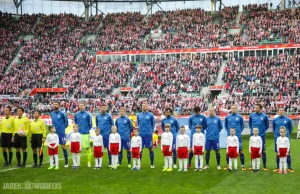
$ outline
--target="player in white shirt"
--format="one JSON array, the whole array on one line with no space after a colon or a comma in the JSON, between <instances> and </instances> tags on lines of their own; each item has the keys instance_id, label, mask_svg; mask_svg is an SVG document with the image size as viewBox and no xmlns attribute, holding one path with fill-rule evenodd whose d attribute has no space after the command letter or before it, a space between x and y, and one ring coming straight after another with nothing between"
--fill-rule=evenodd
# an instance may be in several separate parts
<instances>
[{"instance_id":1,"label":"player in white shirt","mask_svg":"<svg viewBox=\"0 0 300 194\"><path fill-rule=\"evenodd\" d=\"M111 169L113 170L117 169L118 159L119 152L121 152L121 138L119 134L117 132L117 128L116 126L112 126L111 128L111 132L112 132L109 137L109 150L111 154L112 160L112 165Z\"/></svg>"},{"instance_id":2,"label":"player in white shirt","mask_svg":"<svg viewBox=\"0 0 300 194\"><path fill-rule=\"evenodd\" d=\"M131 140L131 146L130 150L132 154L133 164L133 168L130 170L140 170L140 154L142 150L142 139L139 135L138 137L138 130L139 129L135 128L133 130L133 135L134 135Z\"/></svg>"},{"instance_id":3,"label":"player in white shirt","mask_svg":"<svg viewBox=\"0 0 300 194\"><path fill-rule=\"evenodd\" d=\"M234 172L237 172L237 159L239 151L239 140L237 136L235 135L236 131L236 129L235 128L231 128L230 131L230 136L227 137L227 155L229 159L229 169L226 171L231 172L232 170L232 160L234 164Z\"/></svg>"},{"instance_id":4,"label":"player in white shirt","mask_svg":"<svg viewBox=\"0 0 300 194\"><path fill-rule=\"evenodd\" d=\"M163 126L165 127L165 131L166 132L162 133L161 140L161 149L164 156L165 165L162 171L172 171L172 151L173 139L173 135L170 131L171 129L171 125L168 123L167 123Z\"/></svg>"},{"instance_id":5,"label":"player in white shirt","mask_svg":"<svg viewBox=\"0 0 300 194\"><path fill-rule=\"evenodd\" d=\"M202 132L201 134L202 126L198 124L197 126L196 124L196 132L193 136L192 147L193 154L195 155L195 167L194 171L202 171L203 167L203 155L205 147L205 136ZM200 166L199 163L199 159L200 161Z\"/></svg>"},{"instance_id":6,"label":"player in white shirt","mask_svg":"<svg viewBox=\"0 0 300 194\"><path fill-rule=\"evenodd\" d=\"M289 138L286 137L286 128L282 126L281 128L280 126L280 137L278 137L276 142L277 146L277 153L279 157L280 161L279 166L279 174L282 174L282 170L283 168L284 174L287 174L287 157L289 153L290 145Z\"/></svg>"},{"instance_id":7,"label":"player in white shirt","mask_svg":"<svg viewBox=\"0 0 300 194\"><path fill-rule=\"evenodd\" d=\"M78 168L80 164L80 153L82 149L82 139L81 135L78 131L79 128L77 124L74 124L73 127L73 132L70 136L70 150L72 154L73 164L73 169L78 169Z\"/></svg>"},{"instance_id":8,"label":"player in white shirt","mask_svg":"<svg viewBox=\"0 0 300 194\"><path fill-rule=\"evenodd\" d=\"M190 139L188 135L186 134L185 133L185 128L186 127L182 126L180 128L180 134L177 136L176 141L176 146L177 156L179 160L179 170L177 171L182 171L184 166L184 171L187 171L187 163L188 155L190 144Z\"/></svg>"},{"instance_id":9,"label":"player in white shirt","mask_svg":"<svg viewBox=\"0 0 300 194\"><path fill-rule=\"evenodd\" d=\"M93 147L94 151L95 165L94 169L101 169L102 167L103 148L103 138L100 134L100 129L98 128L96 128L95 132L96 136L93 137Z\"/></svg>"},{"instance_id":10,"label":"player in white shirt","mask_svg":"<svg viewBox=\"0 0 300 194\"><path fill-rule=\"evenodd\" d=\"M258 136L259 130L258 128L253 128L253 136L250 137L249 146L249 152L251 156L252 164L252 171L255 172L259 172L260 166L260 160L262 151L262 147L263 145L262 140L260 136Z\"/></svg>"},{"instance_id":11,"label":"player in white shirt","mask_svg":"<svg viewBox=\"0 0 300 194\"><path fill-rule=\"evenodd\" d=\"M48 147L48 153L50 157L49 156L50 163L50 167L47 169L54 169L53 163L54 163L55 160L55 166L56 164L55 170L58 170L59 168L58 163L59 165L58 154L58 150L59 140L58 135L54 132L56 131L54 127L52 126L50 126L49 129L50 133L47 135L46 139L46 143ZM53 160L54 158L54 162Z\"/></svg>"}]
</instances>

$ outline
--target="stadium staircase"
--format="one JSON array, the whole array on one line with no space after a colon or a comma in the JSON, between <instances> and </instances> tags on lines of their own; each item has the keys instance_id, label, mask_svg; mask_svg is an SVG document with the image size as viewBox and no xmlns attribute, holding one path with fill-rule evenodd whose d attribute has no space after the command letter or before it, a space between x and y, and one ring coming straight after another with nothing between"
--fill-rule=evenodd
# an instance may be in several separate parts
<instances>
[{"instance_id":1,"label":"stadium staircase","mask_svg":"<svg viewBox=\"0 0 300 194\"><path fill-rule=\"evenodd\" d=\"M223 61L219 71L217 80L216 85L218 86L222 86L220 85L224 86L225 83L224 83L222 79L224 74L224 70L226 66L227 61ZM221 92L218 96L219 97L225 97L229 95L229 93L227 93L225 87L224 87Z\"/></svg>"},{"instance_id":2,"label":"stadium staircase","mask_svg":"<svg viewBox=\"0 0 300 194\"><path fill-rule=\"evenodd\" d=\"M237 15L235 23L237 24L235 25L239 25L240 17L242 16L243 12L239 12Z\"/></svg>"},{"instance_id":3,"label":"stadium staircase","mask_svg":"<svg viewBox=\"0 0 300 194\"><path fill-rule=\"evenodd\" d=\"M235 27L228 30L228 34L233 34L231 35L236 34L240 33L241 29L239 24L240 18L242 14L242 12L239 12L236 17L235 23Z\"/></svg>"},{"instance_id":4,"label":"stadium staircase","mask_svg":"<svg viewBox=\"0 0 300 194\"><path fill-rule=\"evenodd\" d=\"M13 63L17 63L19 60L19 53L23 48L23 46L19 48L18 52L16 52L16 55L14 59L10 62L8 67L6 68L5 73L9 71L11 67L11 66Z\"/></svg>"},{"instance_id":5,"label":"stadium staircase","mask_svg":"<svg viewBox=\"0 0 300 194\"><path fill-rule=\"evenodd\" d=\"M13 60L10 62L8 67L6 68L5 73L9 71L11 67L12 64L14 63L18 63L19 61L19 53L23 48L25 46L21 46L16 53L16 54ZM20 39L22 39L26 42L32 41L31 40L33 37L33 35L26 35L24 36L20 36Z\"/></svg>"},{"instance_id":6,"label":"stadium staircase","mask_svg":"<svg viewBox=\"0 0 300 194\"><path fill-rule=\"evenodd\" d=\"M148 40L152 38L153 38L154 41L161 39L163 39L163 38L165 34L165 33L162 32L161 35L157 36L151 36L151 31L150 34L147 34L144 39L143 42L146 43L147 43ZM162 24L161 24L155 29L151 29L154 30L161 30L162 26ZM165 15L163 15L163 19L161 20L165 20ZM147 49L149 48L144 48Z\"/></svg>"},{"instance_id":7,"label":"stadium staircase","mask_svg":"<svg viewBox=\"0 0 300 194\"><path fill-rule=\"evenodd\" d=\"M64 86L62 85L60 85L59 80L61 80L61 79L64 75L66 71L67 73L67 69L68 71L70 67L68 66L60 76L55 79L53 84L53 88L60 88ZM77 60L78 59L80 59L81 55L81 50L82 52L83 48L79 48L76 53L74 58ZM72 96L73 98L73 93Z\"/></svg>"},{"instance_id":8,"label":"stadium staircase","mask_svg":"<svg viewBox=\"0 0 300 194\"><path fill-rule=\"evenodd\" d=\"M33 33L36 27L39 23L40 22L40 18L39 16L34 26L33 27L32 31Z\"/></svg>"},{"instance_id":9,"label":"stadium staircase","mask_svg":"<svg viewBox=\"0 0 300 194\"><path fill-rule=\"evenodd\" d=\"M83 42L90 42L88 41L95 42L96 41L97 35L86 35L88 36L84 36L81 40Z\"/></svg>"},{"instance_id":10,"label":"stadium staircase","mask_svg":"<svg viewBox=\"0 0 300 194\"><path fill-rule=\"evenodd\" d=\"M98 33L102 27L103 26L103 22L101 21L99 25L96 29L96 34L98 34Z\"/></svg>"},{"instance_id":11,"label":"stadium staircase","mask_svg":"<svg viewBox=\"0 0 300 194\"><path fill-rule=\"evenodd\" d=\"M223 61L219 71L218 74L217 80L215 85L218 86L223 85L222 76L223 78L224 73L224 69L226 65L226 62L228 61Z\"/></svg>"},{"instance_id":12,"label":"stadium staircase","mask_svg":"<svg viewBox=\"0 0 300 194\"><path fill-rule=\"evenodd\" d=\"M40 18L38 18L31 31L33 33L29 34L23 34L18 37L18 39L22 39L26 42L31 41L31 40L33 37L34 32L35 28L39 22L40 20ZM19 61L19 53L23 48L23 46L21 46L17 51L13 60L9 62L9 66L6 68L5 73L8 72L11 67L11 64L16 63Z\"/></svg>"}]
</instances>

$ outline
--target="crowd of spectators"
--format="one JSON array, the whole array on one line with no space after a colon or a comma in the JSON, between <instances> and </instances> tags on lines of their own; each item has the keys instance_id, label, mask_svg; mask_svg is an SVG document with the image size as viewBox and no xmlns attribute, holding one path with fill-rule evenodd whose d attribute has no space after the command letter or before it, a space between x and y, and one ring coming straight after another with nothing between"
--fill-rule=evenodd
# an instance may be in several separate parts
<instances>
[{"instance_id":1,"label":"crowd of spectators","mask_svg":"<svg viewBox=\"0 0 300 194\"><path fill-rule=\"evenodd\" d=\"M88 22L84 22L83 18L69 14L49 15L25 15L17 19L7 14L0 15L1 26L0 31L0 94L6 94L19 96L28 95L33 88L64 87L68 88L67 92L58 94L38 94L33 98L0 99L0 110L2 114L5 106L12 106L14 112L18 106L24 106L27 112L36 109L46 112L50 112L53 101L59 99L64 110L71 113L78 111L78 102L84 99L87 103L87 110L91 112L98 112L101 104L106 103L112 113L118 113L120 108L125 106L128 111L141 111L141 98L149 103L151 111L156 114L162 114L165 107L171 107L179 114L191 114L195 105L200 106L202 111L207 110L208 102L206 97L200 96L201 88L215 84L222 62L222 58L188 58L179 60L161 59L150 62L144 62L139 66L131 62L93 62L94 55L85 50L79 53L83 47L82 38L87 35L99 33L94 43L89 43L87 47L97 50L138 50L147 48L154 49L189 48L210 48L230 45L232 39L234 45L258 45L260 41L280 38L285 42L300 42L299 26L300 16L300 9L268 11L268 4L251 4L243 7L244 12L240 19L240 24L245 27L239 34L229 35L228 30L234 27L239 6L228 7L221 10L214 15L201 9L194 9L159 12L147 17L138 12L116 13L92 17ZM235 59L230 58L225 67L223 80L226 84L230 96L223 99L216 98L213 103L219 110L223 109L227 110L233 104L238 104L240 112L250 114L253 110L253 105L258 102L264 104L264 112L272 114L277 111L279 106L284 106L288 113L300 112L299 88L296 83L300 78L300 55L286 53L275 57L251 57ZM112 93L113 89L129 85L134 89L126 96ZM152 30L161 29L164 37L160 40L145 38ZM11 64L10 70L5 71L21 46L24 48L19 52L19 62ZM33 40L25 43L20 37L26 34L34 34Z\"/></svg>"},{"instance_id":2,"label":"crowd of spectators","mask_svg":"<svg viewBox=\"0 0 300 194\"><path fill-rule=\"evenodd\" d=\"M70 66L71 62L75 60L75 56L80 47L80 39L88 32L96 28L96 25L90 25L92 21L86 23L79 17L69 14L60 14L58 15L42 16L34 31L34 37L31 41L27 43L19 53L19 59L18 63L13 63L9 71L5 73L2 80L5 84L0 89L0 93L9 94L19 94L25 91L26 94L34 88L38 87L41 88L47 88L54 87L59 79ZM87 28L87 30L83 27L92 26Z\"/></svg>"},{"instance_id":3,"label":"crowd of spectators","mask_svg":"<svg viewBox=\"0 0 300 194\"><path fill-rule=\"evenodd\" d=\"M278 10L268 11L268 5L266 4L261 5L253 4L243 8L248 12L244 12L240 19L240 25L242 25L241 31L237 34L232 35L231 38L233 40L233 44L238 46L243 45L249 45L253 46L258 45L263 41L270 41L268 42L278 41L275 43L299 43L300 41L299 27L300 13L300 9L294 9Z\"/></svg>"},{"instance_id":4,"label":"crowd of spectators","mask_svg":"<svg viewBox=\"0 0 300 194\"><path fill-rule=\"evenodd\" d=\"M86 51L82 51L80 59L71 62L69 70L61 77L60 83L64 86L68 87L69 93L74 95L75 98L97 98L109 95L114 89L124 85L127 85L133 74L135 69L135 64L128 62L92 62L93 56Z\"/></svg>"},{"instance_id":5,"label":"crowd of spectators","mask_svg":"<svg viewBox=\"0 0 300 194\"><path fill-rule=\"evenodd\" d=\"M230 46L230 40L228 34L228 29L232 27L235 23L236 17L238 13L238 6L234 6L232 7L227 7L216 14L219 19L216 23L214 20L216 19L210 12L199 9L191 9L171 11L167 11L161 25L161 28L164 33L162 39L156 40L152 38L146 42L146 47L152 49L191 48L209 48L223 46Z\"/></svg>"},{"instance_id":6,"label":"crowd of spectators","mask_svg":"<svg viewBox=\"0 0 300 194\"><path fill-rule=\"evenodd\" d=\"M297 82L300 78L300 70L299 66L300 62L300 55L298 54L289 55L283 54L276 57L252 57L242 58L234 60L227 62L224 72L223 79L226 84L230 94L240 93L251 96L260 95L266 93L281 93L285 96L290 92L297 91Z\"/></svg>"},{"instance_id":7,"label":"crowd of spectators","mask_svg":"<svg viewBox=\"0 0 300 194\"><path fill-rule=\"evenodd\" d=\"M99 50L109 50L113 51L118 50L142 50L144 47L144 39L146 35L150 33L151 27L155 28L158 24L153 20L146 19L144 15L139 12L128 12L124 13L110 13L106 15L103 21L103 25L96 40L96 43L93 44L93 47L95 47ZM159 16L156 17L159 18Z\"/></svg>"},{"instance_id":8,"label":"crowd of spectators","mask_svg":"<svg viewBox=\"0 0 300 194\"><path fill-rule=\"evenodd\" d=\"M280 94L277 96L265 94L266 95L254 96L232 95L230 96L218 99L218 98L215 99L213 104L218 112L225 112L229 113L231 105L236 105L240 113L248 115L255 111L254 108L256 103L259 103L263 105L263 107L262 111L266 113L266 114L275 115L277 114L280 107L283 107L287 113L288 114L299 114L300 112L300 99L298 94L298 96L291 94L293 95L284 96Z\"/></svg>"},{"instance_id":9,"label":"crowd of spectators","mask_svg":"<svg viewBox=\"0 0 300 194\"><path fill-rule=\"evenodd\" d=\"M171 93L175 94L181 92L185 92L189 93L194 92L200 92L202 88L206 86L213 85L216 81L221 64L220 60L205 60L201 61L193 60L167 60L155 62L142 63L134 77L133 86L136 94L166 93Z\"/></svg>"},{"instance_id":10,"label":"crowd of spectators","mask_svg":"<svg viewBox=\"0 0 300 194\"><path fill-rule=\"evenodd\" d=\"M20 47L24 44L24 40L19 36L21 36L29 34L32 34L32 31L33 27L37 20L37 15L23 15L18 18L13 17L9 14L2 14L1 12L0 17L0 71L0 80L3 76L3 74L8 67L11 61L13 60L17 53Z\"/></svg>"}]
</instances>

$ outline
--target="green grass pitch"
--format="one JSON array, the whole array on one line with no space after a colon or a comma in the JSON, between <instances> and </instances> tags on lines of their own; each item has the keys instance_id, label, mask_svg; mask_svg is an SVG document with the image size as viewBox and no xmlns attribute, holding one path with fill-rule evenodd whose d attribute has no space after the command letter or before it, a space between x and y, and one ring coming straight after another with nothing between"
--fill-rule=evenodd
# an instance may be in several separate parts
<instances>
[{"instance_id":1,"label":"green grass pitch","mask_svg":"<svg viewBox=\"0 0 300 194\"><path fill-rule=\"evenodd\" d=\"M167 193L207 193L211 194L218 193L228 193L232 194L237 193L257 194L258 193L270 193L274 194L279 193L296 194L300 192L299 180L300 174L300 153L299 155L300 140L296 140L296 127L291 138L291 149L292 165L294 172L287 175L278 174L273 172L276 166L275 162L274 143L273 134L267 134L267 166L269 170L266 172L254 173L250 171L241 171L240 162L238 158L238 173L224 171L225 163L225 149L221 149L221 162L222 170L217 170L215 156L214 152L211 153L210 169L199 172L194 172L192 168L187 172L178 172L175 168L173 172L162 172L163 162L164 162L162 154L159 148L155 148L155 169L150 169L149 154L149 150L144 150L142 164L142 169L139 171L132 171L127 168L127 163L126 152L124 152L123 162L123 166L116 170L112 170L107 167L108 161L106 152L103 158L103 168L100 170L95 170L87 167L87 156L81 156L81 167L77 170L73 170L72 167L64 168L64 162L61 149L59 150L60 166L60 170L47 170L49 163L49 158L47 155L47 148L45 147L44 165L42 169L33 169L29 167L22 169L13 169L16 164L15 152L13 160L13 167L9 168L0 167L0 193L6 194L13 193L44 193L82 193L86 194L93 193L108 193L133 194L150 193L154 194ZM61 190L3 190L4 183L21 183L28 181L35 183L43 183L54 182L61 183ZM250 163L248 148L249 136L243 136L243 143L246 167L249 167ZM32 152L28 148L28 160L27 165L32 164ZM4 162L1 152L0 161L1 167ZM71 167L72 161L70 157L69 162ZM82 154L87 153L84 150ZM93 158L91 163L94 164ZM193 160L192 166L195 164Z\"/></svg>"}]
</instances>

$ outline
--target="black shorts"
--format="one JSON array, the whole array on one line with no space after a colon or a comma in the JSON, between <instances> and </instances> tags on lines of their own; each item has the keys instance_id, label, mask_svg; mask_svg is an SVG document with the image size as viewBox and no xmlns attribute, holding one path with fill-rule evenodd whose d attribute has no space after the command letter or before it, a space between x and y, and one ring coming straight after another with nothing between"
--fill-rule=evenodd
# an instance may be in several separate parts
<instances>
[{"instance_id":1,"label":"black shorts","mask_svg":"<svg viewBox=\"0 0 300 194\"><path fill-rule=\"evenodd\" d=\"M42 146L42 139L43 135L41 134L32 134L31 143L31 145L32 149L41 148Z\"/></svg>"},{"instance_id":2,"label":"black shorts","mask_svg":"<svg viewBox=\"0 0 300 194\"><path fill-rule=\"evenodd\" d=\"M27 138L25 135L24 137L20 136L16 133L14 137L14 146L15 148L19 148L26 149L27 147Z\"/></svg>"},{"instance_id":3,"label":"black shorts","mask_svg":"<svg viewBox=\"0 0 300 194\"><path fill-rule=\"evenodd\" d=\"M13 146L13 144L11 140L12 140L12 133L2 133L1 136L1 147L8 148L14 147Z\"/></svg>"}]
</instances>

